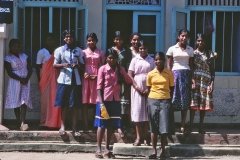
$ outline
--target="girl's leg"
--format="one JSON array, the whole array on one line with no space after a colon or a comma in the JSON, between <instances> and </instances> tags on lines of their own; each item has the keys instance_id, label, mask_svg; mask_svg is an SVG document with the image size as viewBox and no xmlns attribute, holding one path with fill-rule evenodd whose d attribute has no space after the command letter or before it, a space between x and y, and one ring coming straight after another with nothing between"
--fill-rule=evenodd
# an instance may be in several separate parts
<instances>
[{"instance_id":1,"label":"girl's leg","mask_svg":"<svg viewBox=\"0 0 240 160\"><path fill-rule=\"evenodd\" d=\"M163 157L165 157L165 149L167 138L167 134L161 134L161 145L160 158Z\"/></svg>"},{"instance_id":2,"label":"girl's leg","mask_svg":"<svg viewBox=\"0 0 240 160\"><path fill-rule=\"evenodd\" d=\"M17 120L18 126L21 126L20 113L20 107L16 108L14 108L14 112Z\"/></svg>"},{"instance_id":3,"label":"girl's leg","mask_svg":"<svg viewBox=\"0 0 240 160\"><path fill-rule=\"evenodd\" d=\"M27 105L23 104L22 106L21 104L21 124L22 126L25 122L26 115L27 109Z\"/></svg>"},{"instance_id":4,"label":"girl's leg","mask_svg":"<svg viewBox=\"0 0 240 160\"><path fill-rule=\"evenodd\" d=\"M193 123L195 114L195 110L190 110L190 121L189 132L192 132Z\"/></svg>"},{"instance_id":5,"label":"girl's leg","mask_svg":"<svg viewBox=\"0 0 240 160\"><path fill-rule=\"evenodd\" d=\"M204 119L205 115L205 111L200 111L200 120L199 131L203 131L204 132L202 129Z\"/></svg>"},{"instance_id":6,"label":"girl's leg","mask_svg":"<svg viewBox=\"0 0 240 160\"><path fill-rule=\"evenodd\" d=\"M149 126L149 125L148 121L144 121L146 122L143 122L144 126L144 140L145 140L144 144L146 145L150 145L149 136L148 132Z\"/></svg>"},{"instance_id":7,"label":"girl's leg","mask_svg":"<svg viewBox=\"0 0 240 160\"><path fill-rule=\"evenodd\" d=\"M87 131L88 129L88 104L83 104L82 109L82 114L84 126L84 130Z\"/></svg>"},{"instance_id":8,"label":"girl's leg","mask_svg":"<svg viewBox=\"0 0 240 160\"><path fill-rule=\"evenodd\" d=\"M187 110L183 110L182 112L181 110L181 126L180 130L183 134L184 132L184 127L187 114Z\"/></svg>"},{"instance_id":9,"label":"girl's leg","mask_svg":"<svg viewBox=\"0 0 240 160\"><path fill-rule=\"evenodd\" d=\"M77 122L78 112L79 111L78 107L73 107L72 112L72 131L75 132L77 131L77 127L75 126L77 126Z\"/></svg>"},{"instance_id":10,"label":"girl's leg","mask_svg":"<svg viewBox=\"0 0 240 160\"><path fill-rule=\"evenodd\" d=\"M152 147L152 155L155 154L157 154L156 148L157 144L157 134L151 133L151 137Z\"/></svg>"},{"instance_id":11,"label":"girl's leg","mask_svg":"<svg viewBox=\"0 0 240 160\"><path fill-rule=\"evenodd\" d=\"M63 131L65 131L66 115L68 108L66 107L61 107L61 126L60 130Z\"/></svg>"},{"instance_id":12,"label":"girl's leg","mask_svg":"<svg viewBox=\"0 0 240 160\"><path fill-rule=\"evenodd\" d=\"M109 146L111 138L112 132L112 128L111 127L107 127L105 130L105 153L108 153L109 151Z\"/></svg>"},{"instance_id":13,"label":"girl's leg","mask_svg":"<svg viewBox=\"0 0 240 160\"><path fill-rule=\"evenodd\" d=\"M105 129L105 128L98 127L97 132L97 151L96 152L100 153L101 151L101 145L104 133Z\"/></svg>"},{"instance_id":14,"label":"girl's leg","mask_svg":"<svg viewBox=\"0 0 240 160\"><path fill-rule=\"evenodd\" d=\"M141 128L141 122L136 122L136 139L133 145L136 146L141 145L140 141L141 137L140 138Z\"/></svg>"}]
</instances>

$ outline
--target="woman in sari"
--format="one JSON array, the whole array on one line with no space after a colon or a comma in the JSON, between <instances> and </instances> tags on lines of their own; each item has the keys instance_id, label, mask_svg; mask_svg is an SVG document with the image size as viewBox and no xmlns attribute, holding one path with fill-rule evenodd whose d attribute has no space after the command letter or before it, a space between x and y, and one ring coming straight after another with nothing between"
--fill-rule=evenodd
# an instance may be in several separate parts
<instances>
[{"instance_id":1,"label":"woman in sari","mask_svg":"<svg viewBox=\"0 0 240 160\"><path fill-rule=\"evenodd\" d=\"M55 48L55 42L54 38L52 34L48 34L45 40L45 48L44 48L40 50L39 51L37 55L36 67L36 71L39 82L39 86L41 94L41 108L40 123L40 127L43 128L45 127L50 128L59 128L61 125L61 112L60 108L58 108L54 107L54 103L56 94L57 84L57 78L59 74L59 71L53 67L54 57L52 53L54 52ZM41 67L41 72L40 70Z\"/></svg>"}]
</instances>

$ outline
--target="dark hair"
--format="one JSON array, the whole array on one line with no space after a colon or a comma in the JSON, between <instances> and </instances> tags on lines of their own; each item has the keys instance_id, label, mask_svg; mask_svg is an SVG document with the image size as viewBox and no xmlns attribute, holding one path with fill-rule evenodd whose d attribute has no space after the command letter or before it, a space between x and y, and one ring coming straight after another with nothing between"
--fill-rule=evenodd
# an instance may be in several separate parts
<instances>
[{"instance_id":1,"label":"dark hair","mask_svg":"<svg viewBox=\"0 0 240 160\"><path fill-rule=\"evenodd\" d=\"M139 47L142 46L146 47L147 49L148 47L148 43L146 41L142 40L138 43L140 43Z\"/></svg>"},{"instance_id":2,"label":"dark hair","mask_svg":"<svg viewBox=\"0 0 240 160\"><path fill-rule=\"evenodd\" d=\"M133 32L130 36L131 37L129 37L131 42L132 38L136 35L139 36L140 40L142 39L142 35L141 34L137 32Z\"/></svg>"},{"instance_id":3,"label":"dark hair","mask_svg":"<svg viewBox=\"0 0 240 160\"><path fill-rule=\"evenodd\" d=\"M16 43L20 45L21 44L19 40L18 39L14 39L14 38L10 40L9 43L9 50L15 43L16 45Z\"/></svg>"},{"instance_id":4,"label":"dark hair","mask_svg":"<svg viewBox=\"0 0 240 160\"><path fill-rule=\"evenodd\" d=\"M93 33L89 33L86 37L86 40L90 37L96 40L97 42L98 40L96 33L92 32Z\"/></svg>"},{"instance_id":5,"label":"dark hair","mask_svg":"<svg viewBox=\"0 0 240 160\"><path fill-rule=\"evenodd\" d=\"M206 42L206 36L202 33L197 33L196 37L196 41L198 38L202 38L204 42L205 40Z\"/></svg>"},{"instance_id":6,"label":"dark hair","mask_svg":"<svg viewBox=\"0 0 240 160\"><path fill-rule=\"evenodd\" d=\"M64 39L66 35L69 34L71 35L74 40L75 38L75 34L74 30L64 30L62 34L62 35Z\"/></svg>"},{"instance_id":7,"label":"dark hair","mask_svg":"<svg viewBox=\"0 0 240 160\"><path fill-rule=\"evenodd\" d=\"M155 52L154 57L155 58L157 56L161 57L159 58L162 59L165 63L165 56L163 52Z\"/></svg>"},{"instance_id":8,"label":"dark hair","mask_svg":"<svg viewBox=\"0 0 240 160\"><path fill-rule=\"evenodd\" d=\"M123 36L121 32L120 31L116 31L113 36L114 40L116 37L121 37L119 38L123 39Z\"/></svg>"},{"instance_id":9,"label":"dark hair","mask_svg":"<svg viewBox=\"0 0 240 160\"><path fill-rule=\"evenodd\" d=\"M118 65L118 61L116 64L118 71L117 75L118 73L118 83L121 85L122 84L124 80L122 74L121 73L121 69L119 63ZM106 56L106 58L110 55L111 55L117 59L118 59L118 55L117 51L111 48L109 49L108 49L105 56Z\"/></svg>"},{"instance_id":10,"label":"dark hair","mask_svg":"<svg viewBox=\"0 0 240 160\"><path fill-rule=\"evenodd\" d=\"M190 36L190 32L189 31L185 29L181 29L178 33L178 37L179 36L184 32L186 32L189 38ZM179 39L177 37L176 42L179 42Z\"/></svg>"}]
</instances>

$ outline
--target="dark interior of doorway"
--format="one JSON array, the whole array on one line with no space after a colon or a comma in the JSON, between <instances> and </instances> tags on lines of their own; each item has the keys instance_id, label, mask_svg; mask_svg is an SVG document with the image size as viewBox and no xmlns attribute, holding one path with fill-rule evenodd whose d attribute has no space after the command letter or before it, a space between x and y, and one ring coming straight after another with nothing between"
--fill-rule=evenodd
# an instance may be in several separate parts
<instances>
[{"instance_id":1,"label":"dark interior of doorway","mask_svg":"<svg viewBox=\"0 0 240 160\"><path fill-rule=\"evenodd\" d=\"M124 38L124 44L129 47L130 45L129 37L132 32L133 16L133 12L131 11L112 10L111 10L108 10L107 13L107 48L109 48L113 46L114 45L113 40L114 35L115 31L119 31L123 34Z\"/></svg>"}]
</instances>

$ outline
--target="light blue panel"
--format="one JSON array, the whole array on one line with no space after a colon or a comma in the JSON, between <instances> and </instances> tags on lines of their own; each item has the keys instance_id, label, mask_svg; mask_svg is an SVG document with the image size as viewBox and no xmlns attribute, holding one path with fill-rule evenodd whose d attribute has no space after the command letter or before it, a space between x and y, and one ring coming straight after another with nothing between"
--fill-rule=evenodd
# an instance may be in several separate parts
<instances>
[{"instance_id":1,"label":"light blue panel","mask_svg":"<svg viewBox=\"0 0 240 160\"><path fill-rule=\"evenodd\" d=\"M122 4L124 5L116 4L112 4L110 5L105 5L105 9L110 10L125 10L140 11L161 11L163 6L157 5L130 5L124 4L126 5Z\"/></svg>"},{"instance_id":2,"label":"light blue panel","mask_svg":"<svg viewBox=\"0 0 240 160\"><path fill-rule=\"evenodd\" d=\"M176 42L176 36L175 38L176 32L176 24L177 26L176 21L176 16L177 12L181 13L185 13L187 17L186 16L187 20L186 18L187 22L187 30L190 30L190 10L188 9L177 8L173 7L172 10L172 22L171 37L171 42L173 46Z\"/></svg>"},{"instance_id":3,"label":"light blue panel","mask_svg":"<svg viewBox=\"0 0 240 160\"><path fill-rule=\"evenodd\" d=\"M78 6L76 10L76 12L80 11L78 10L83 10L85 12L84 23L85 27L84 25L84 40L88 33L88 16L89 18L88 13L88 4L86 4L84 5ZM78 12L76 15L76 32L78 37L78 30L80 29L77 22L79 21L79 17ZM85 42L85 45L84 43L86 49L87 45Z\"/></svg>"},{"instance_id":4,"label":"light blue panel","mask_svg":"<svg viewBox=\"0 0 240 160\"><path fill-rule=\"evenodd\" d=\"M18 9L20 8L24 10L23 14L24 14L24 15L21 15L21 16L25 17L25 10L25 6L23 4L17 3L14 2L14 14L13 18L14 24L14 38L18 38L18 25L19 27L18 18ZM25 18L23 18L24 20L24 25L25 23ZM24 31L25 33L25 28Z\"/></svg>"},{"instance_id":5,"label":"light blue panel","mask_svg":"<svg viewBox=\"0 0 240 160\"><path fill-rule=\"evenodd\" d=\"M240 73L238 72L215 72L215 75L218 76L240 76Z\"/></svg>"},{"instance_id":6,"label":"light blue panel","mask_svg":"<svg viewBox=\"0 0 240 160\"><path fill-rule=\"evenodd\" d=\"M77 2L57 2L59 3L53 2L37 2L25 1L24 4L25 7L48 7L63 8L75 8L79 6L79 3Z\"/></svg>"},{"instance_id":7,"label":"light blue panel","mask_svg":"<svg viewBox=\"0 0 240 160\"><path fill-rule=\"evenodd\" d=\"M141 15L155 15L156 17L156 34L145 34L141 33L142 36L155 36L156 40L156 46L155 51L159 51L161 50L162 52L163 48L163 45L158 45L161 44L160 41L160 30L164 30L161 27L161 19L160 12L150 12L140 11L136 11L134 12L133 13L133 32L138 32L138 16Z\"/></svg>"},{"instance_id":8,"label":"light blue panel","mask_svg":"<svg viewBox=\"0 0 240 160\"><path fill-rule=\"evenodd\" d=\"M52 33L52 29L53 25L52 26L53 20L53 7L49 7L49 33Z\"/></svg>"},{"instance_id":9,"label":"light blue panel","mask_svg":"<svg viewBox=\"0 0 240 160\"><path fill-rule=\"evenodd\" d=\"M216 51L215 44L216 46L216 40L215 42L216 36L216 26L217 28L216 21L216 11L213 11L213 16L212 20L213 24L215 27L215 29L212 34L212 51Z\"/></svg>"}]
</instances>

